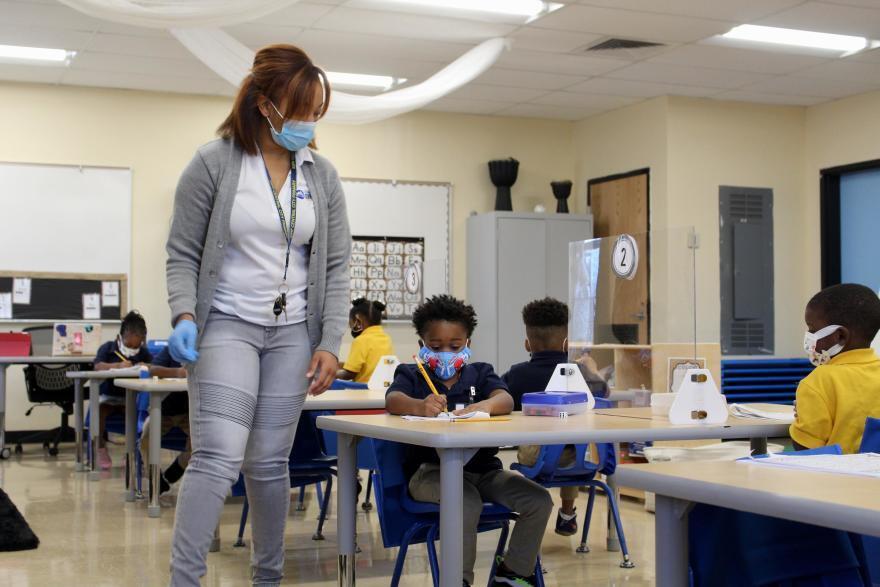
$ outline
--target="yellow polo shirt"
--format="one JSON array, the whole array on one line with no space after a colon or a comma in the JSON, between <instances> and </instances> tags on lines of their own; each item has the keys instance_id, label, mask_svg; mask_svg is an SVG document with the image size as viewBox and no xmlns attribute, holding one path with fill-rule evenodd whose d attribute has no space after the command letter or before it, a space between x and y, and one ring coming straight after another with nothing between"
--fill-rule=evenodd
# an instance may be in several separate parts
<instances>
[{"instance_id":1,"label":"yellow polo shirt","mask_svg":"<svg viewBox=\"0 0 880 587\"><path fill-rule=\"evenodd\" d=\"M379 360L382 356L395 354L391 339L380 325L375 325L364 329L360 335L353 340L350 353L343 367L347 371L356 373L355 382L367 383L372 375Z\"/></svg>"},{"instance_id":2,"label":"yellow polo shirt","mask_svg":"<svg viewBox=\"0 0 880 587\"><path fill-rule=\"evenodd\" d=\"M814 448L838 443L846 454L858 452L867 417L880 418L880 360L871 348L844 352L832 358L826 365L820 366L800 382L796 394L797 419L790 427L790 437L805 448Z\"/></svg>"}]
</instances>

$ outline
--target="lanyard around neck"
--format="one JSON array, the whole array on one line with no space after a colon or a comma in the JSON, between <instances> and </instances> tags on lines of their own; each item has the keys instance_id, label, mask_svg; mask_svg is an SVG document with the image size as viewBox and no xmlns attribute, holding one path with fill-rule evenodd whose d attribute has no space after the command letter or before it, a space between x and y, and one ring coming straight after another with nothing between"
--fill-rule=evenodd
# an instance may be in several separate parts
<instances>
[{"instance_id":1,"label":"lanyard around neck","mask_svg":"<svg viewBox=\"0 0 880 587\"><path fill-rule=\"evenodd\" d=\"M297 173L295 156L295 152L290 152L291 158L290 166L291 188L291 197L289 218L290 220L288 227L279 195L276 191L272 183L272 179L264 159L263 161L270 189L272 193L285 239L286 243L286 251L283 276L283 282L286 282L290 252L296 221L296 205Z\"/></svg>"}]
</instances>

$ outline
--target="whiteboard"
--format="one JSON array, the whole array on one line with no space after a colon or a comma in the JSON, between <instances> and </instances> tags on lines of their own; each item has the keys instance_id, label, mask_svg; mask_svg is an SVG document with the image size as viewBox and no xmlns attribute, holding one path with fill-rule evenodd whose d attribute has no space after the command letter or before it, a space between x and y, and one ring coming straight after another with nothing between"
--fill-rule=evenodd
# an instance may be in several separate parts
<instances>
[{"instance_id":1,"label":"whiteboard","mask_svg":"<svg viewBox=\"0 0 880 587\"><path fill-rule=\"evenodd\" d=\"M425 297L450 292L450 241L451 185L447 183L354 179L342 178L352 236L419 237L424 239L423 292Z\"/></svg>"},{"instance_id":2,"label":"whiteboard","mask_svg":"<svg viewBox=\"0 0 880 587\"><path fill-rule=\"evenodd\" d=\"M0 270L33 272L104 273L130 274L131 254L131 169L0 162L0 233L3 245L0 251Z\"/></svg>"}]
</instances>

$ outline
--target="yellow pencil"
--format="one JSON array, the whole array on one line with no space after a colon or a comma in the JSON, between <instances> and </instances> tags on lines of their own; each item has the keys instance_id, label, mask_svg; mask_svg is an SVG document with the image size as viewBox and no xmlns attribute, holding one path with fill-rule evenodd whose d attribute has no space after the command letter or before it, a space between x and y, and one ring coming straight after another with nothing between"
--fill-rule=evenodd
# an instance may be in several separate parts
<instances>
[{"instance_id":1,"label":"yellow pencil","mask_svg":"<svg viewBox=\"0 0 880 587\"><path fill-rule=\"evenodd\" d=\"M493 417L486 419L487 418L475 419L458 419L451 421L454 423L483 422L504 422L511 421L511 417Z\"/></svg>"},{"instance_id":2,"label":"yellow pencil","mask_svg":"<svg viewBox=\"0 0 880 587\"><path fill-rule=\"evenodd\" d=\"M121 362L126 362L129 360L127 359L117 351L114 351L114 355L115 354L123 361Z\"/></svg>"},{"instance_id":3,"label":"yellow pencil","mask_svg":"<svg viewBox=\"0 0 880 587\"><path fill-rule=\"evenodd\" d=\"M428 385L430 389L435 395L440 396L440 395L430 378L421 361L417 355L413 355L413 358L420 372ZM444 412L448 411L444 409Z\"/></svg>"}]
</instances>

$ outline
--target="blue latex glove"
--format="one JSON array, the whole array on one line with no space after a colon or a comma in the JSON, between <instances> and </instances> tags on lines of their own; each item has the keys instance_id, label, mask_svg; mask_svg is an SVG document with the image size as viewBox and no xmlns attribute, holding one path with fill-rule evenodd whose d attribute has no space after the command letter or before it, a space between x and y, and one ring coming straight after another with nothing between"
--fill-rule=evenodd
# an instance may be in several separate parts
<instances>
[{"instance_id":1,"label":"blue latex glove","mask_svg":"<svg viewBox=\"0 0 880 587\"><path fill-rule=\"evenodd\" d=\"M181 363L192 363L197 361L199 355L195 347L198 332L196 324L192 320L182 319L178 321L168 340L168 347L171 357L175 360Z\"/></svg>"}]
</instances>

